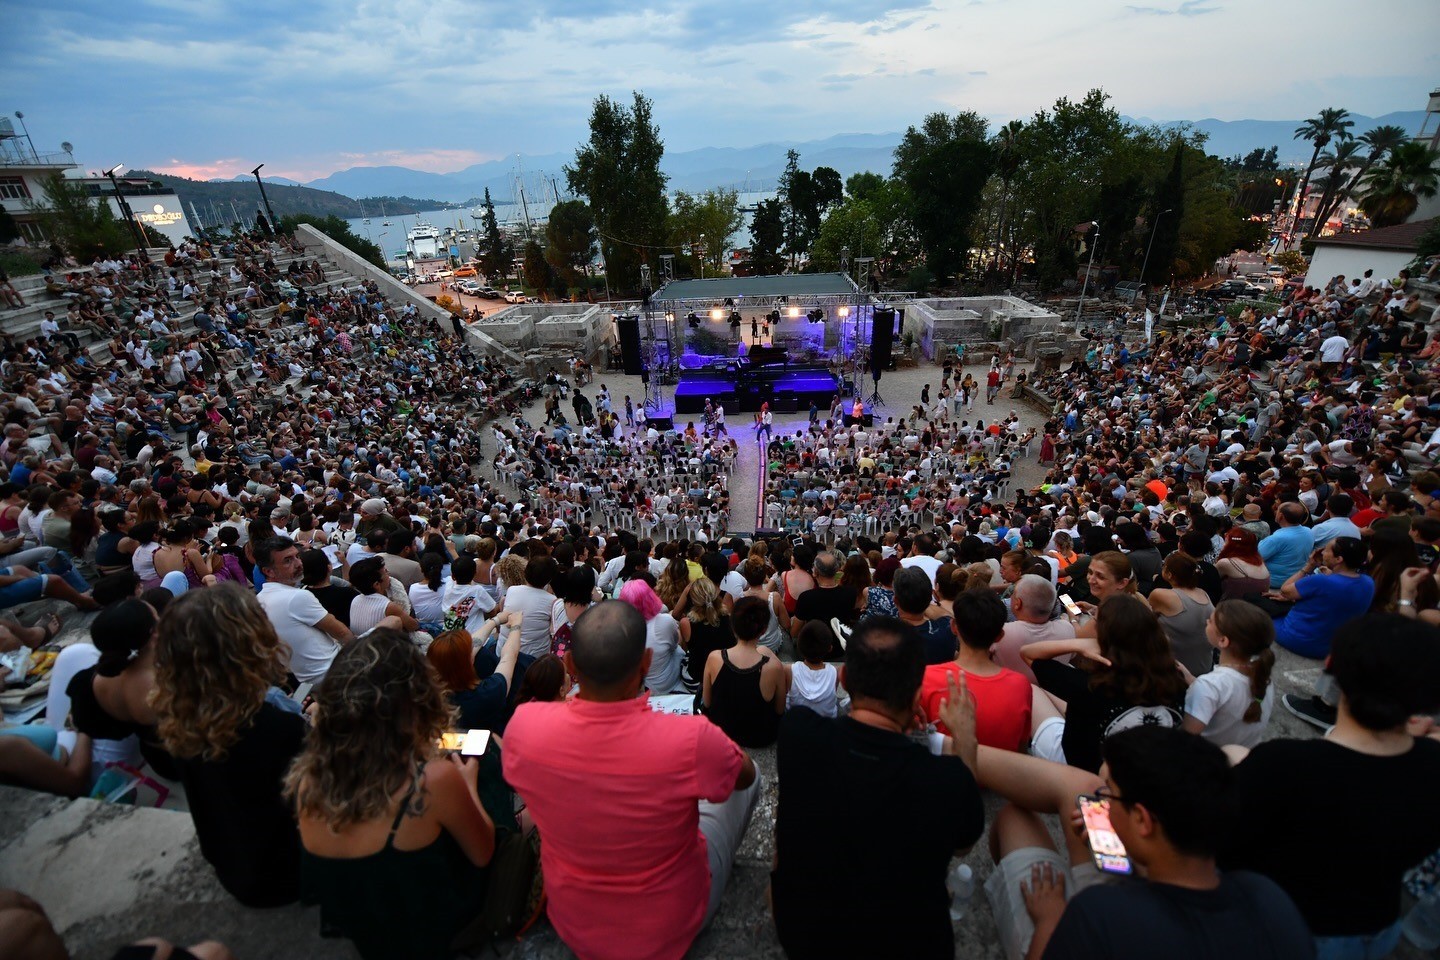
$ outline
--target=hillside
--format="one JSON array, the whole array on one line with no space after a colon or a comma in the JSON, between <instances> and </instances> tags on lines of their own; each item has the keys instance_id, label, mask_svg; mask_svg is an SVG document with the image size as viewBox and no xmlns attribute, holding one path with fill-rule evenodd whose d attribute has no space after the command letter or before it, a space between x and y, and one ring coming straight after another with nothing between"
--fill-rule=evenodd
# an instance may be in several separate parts
<instances>
[{"instance_id":1,"label":"hillside","mask_svg":"<svg viewBox=\"0 0 1440 960\"><path fill-rule=\"evenodd\" d=\"M331 191L267 181L264 187L276 216L296 214L331 215L347 218L379 213L379 203L384 201L386 214L402 215L444 207L443 203L435 200L388 196L358 200ZM251 217L260 203L260 192L254 180L200 181L154 171L136 170L126 175L153 179L173 188L190 214L192 202L204 222L231 222L236 215Z\"/></svg>"}]
</instances>

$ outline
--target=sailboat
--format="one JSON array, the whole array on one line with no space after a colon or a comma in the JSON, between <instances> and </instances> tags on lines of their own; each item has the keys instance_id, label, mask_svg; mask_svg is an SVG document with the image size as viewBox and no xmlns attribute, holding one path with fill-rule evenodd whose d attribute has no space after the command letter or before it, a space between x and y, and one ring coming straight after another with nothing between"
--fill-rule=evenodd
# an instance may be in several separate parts
<instances>
[{"instance_id":1,"label":"sailboat","mask_svg":"<svg viewBox=\"0 0 1440 960\"><path fill-rule=\"evenodd\" d=\"M362 215L362 222L367 225L371 222L369 217L365 213L363 206L363 203L360 203L360 207Z\"/></svg>"},{"instance_id":2,"label":"sailboat","mask_svg":"<svg viewBox=\"0 0 1440 960\"><path fill-rule=\"evenodd\" d=\"M382 226L390 226L392 222L387 219L382 219ZM380 204L382 218L386 218L383 202L383 200Z\"/></svg>"}]
</instances>

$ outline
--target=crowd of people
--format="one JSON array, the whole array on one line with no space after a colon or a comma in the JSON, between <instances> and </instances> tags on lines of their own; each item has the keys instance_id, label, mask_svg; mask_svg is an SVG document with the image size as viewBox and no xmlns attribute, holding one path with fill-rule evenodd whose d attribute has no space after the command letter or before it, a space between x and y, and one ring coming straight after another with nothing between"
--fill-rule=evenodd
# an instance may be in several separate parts
<instances>
[{"instance_id":1,"label":"crowd of people","mask_svg":"<svg viewBox=\"0 0 1440 960\"><path fill-rule=\"evenodd\" d=\"M984 406L1010 381L1053 404L1044 431L1024 432L1015 413L967 422L981 383L952 364L906 419L846 425L841 410L765 440L764 532L733 533L726 486L739 444L707 416L704 433L647 426L600 384L594 402L552 377L542 427L501 411L514 374L366 286L331 291L283 237L174 250L174 264L102 263L119 355L84 355L57 331L9 351L0 517L4 607L46 597L100 612L55 661L42 722L0 728L0 777L61 795L105 794L125 776L180 785L203 853L226 890L246 906L318 903L325 930L351 938L363 957L440 956L515 933L540 910L579 957L681 957L717 913L765 783L749 751L775 748L778 799L770 893L775 929L788 957L952 956L967 879L955 860L985 838L995 867L983 886L1006 957L1293 957L1383 957L1407 935L1436 946L1440 835L1426 806L1440 784L1433 716L1440 710L1440 398L1426 351L1382 350L1389 325L1417 322L1379 292L1304 291L1275 312L1135 342L1095 335L1068 370L1019 380L1010 357L990 364ZM1323 667L1313 692L1276 695L1276 644ZM60 622L0 628L0 651L50 643ZM1276 738L1271 719L1281 704L1326 738ZM1012 494L1014 457L1034 453L1046 475ZM24 901L0 901L0 924L35 913ZM494 440L493 476L480 473L486 432ZM212 304L243 281L234 314ZM982 790L1006 801L987 818ZM176 320L194 308L193 338ZM1059 817L1059 849L1043 817Z\"/></svg>"}]
</instances>

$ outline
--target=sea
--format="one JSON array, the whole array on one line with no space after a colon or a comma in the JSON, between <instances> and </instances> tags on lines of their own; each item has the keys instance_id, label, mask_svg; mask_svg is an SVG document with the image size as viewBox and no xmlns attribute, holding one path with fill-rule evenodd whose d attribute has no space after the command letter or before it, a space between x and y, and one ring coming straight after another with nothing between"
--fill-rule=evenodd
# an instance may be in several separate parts
<instances>
[{"instance_id":1,"label":"sea","mask_svg":"<svg viewBox=\"0 0 1440 960\"><path fill-rule=\"evenodd\" d=\"M442 230L448 227L461 231L470 231L479 229L479 220L472 217L472 208L427 210L412 214L380 216L378 211L365 218L353 218L346 221L357 236L365 237L379 246L389 260L403 260L406 254L406 236L421 221ZM513 204L496 202L496 216L502 226L517 229L520 222L519 206ZM749 226L751 216L747 212L744 225L727 239L727 249L748 246L750 241ZM739 197L742 207L753 208L758 202L775 197L774 191L741 193ZM548 215L551 205L531 203L529 208L532 222L543 221Z\"/></svg>"}]
</instances>

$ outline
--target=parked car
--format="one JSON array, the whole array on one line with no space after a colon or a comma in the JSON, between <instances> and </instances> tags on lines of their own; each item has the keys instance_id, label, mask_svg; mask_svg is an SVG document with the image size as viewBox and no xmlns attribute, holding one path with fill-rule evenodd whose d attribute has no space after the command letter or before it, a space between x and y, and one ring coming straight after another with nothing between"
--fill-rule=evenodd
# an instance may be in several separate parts
<instances>
[{"instance_id":1,"label":"parked car","mask_svg":"<svg viewBox=\"0 0 1440 960\"><path fill-rule=\"evenodd\" d=\"M478 276L478 270L473 266L469 265L465 265L458 268L454 271L454 276L458 278L474 278Z\"/></svg>"},{"instance_id":2,"label":"parked car","mask_svg":"<svg viewBox=\"0 0 1440 960\"><path fill-rule=\"evenodd\" d=\"M503 296L500 292L489 286L481 286L476 295L488 299L499 299Z\"/></svg>"},{"instance_id":3,"label":"parked car","mask_svg":"<svg viewBox=\"0 0 1440 960\"><path fill-rule=\"evenodd\" d=\"M479 296L483 286L473 279L461 281L456 287L461 293L472 296Z\"/></svg>"},{"instance_id":4,"label":"parked car","mask_svg":"<svg viewBox=\"0 0 1440 960\"><path fill-rule=\"evenodd\" d=\"M522 304L526 302L526 298L522 291L508 290L503 296L504 301L511 304Z\"/></svg>"}]
</instances>

